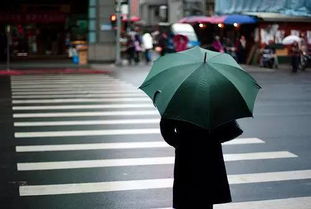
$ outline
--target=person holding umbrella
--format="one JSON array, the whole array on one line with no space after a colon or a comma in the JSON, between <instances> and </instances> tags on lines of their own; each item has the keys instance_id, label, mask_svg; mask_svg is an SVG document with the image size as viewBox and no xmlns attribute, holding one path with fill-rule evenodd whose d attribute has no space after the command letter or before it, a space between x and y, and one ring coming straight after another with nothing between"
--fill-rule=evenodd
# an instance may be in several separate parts
<instances>
[{"instance_id":1,"label":"person holding umbrella","mask_svg":"<svg viewBox=\"0 0 311 209\"><path fill-rule=\"evenodd\" d=\"M163 56L154 62L151 70L140 87L152 100L161 115L160 127L164 140L175 148L175 159L173 193L173 207L177 209L196 208L212 209L214 204L231 202L231 196L224 161L221 147L221 143L232 139L240 135L242 131L235 120L240 118L253 116L253 110L256 97L260 87L254 79L238 65L234 59L228 54L215 52L197 47L188 50Z\"/></svg>"},{"instance_id":2,"label":"person holding umbrella","mask_svg":"<svg viewBox=\"0 0 311 209\"><path fill-rule=\"evenodd\" d=\"M299 64L300 57L301 51L300 52L299 46L297 41L296 41L292 44L291 48L290 53L291 51L291 58L292 72L295 73L297 72Z\"/></svg>"},{"instance_id":3,"label":"person holding umbrella","mask_svg":"<svg viewBox=\"0 0 311 209\"><path fill-rule=\"evenodd\" d=\"M299 43L301 40L301 38L295 35L288 35L290 36L286 36L282 41L282 44L291 46L290 47L291 63L292 69L292 73L296 73L298 69L299 65L300 56L301 52L299 48Z\"/></svg>"},{"instance_id":4,"label":"person holding umbrella","mask_svg":"<svg viewBox=\"0 0 311 209\"><path fill-rule=\"evenodd\" d=\"M212 130L202 128L188 122L166 119L162 118L160 123L161 133L166 142L175 148L175 161L174 174L173 197L173 208L180 209L199 208L212 209L214 204L231 202L231 197L222 150L221 143L232 139L238 136L243 132L235 121L231 121Z\"/></svg>"}]
</instances>

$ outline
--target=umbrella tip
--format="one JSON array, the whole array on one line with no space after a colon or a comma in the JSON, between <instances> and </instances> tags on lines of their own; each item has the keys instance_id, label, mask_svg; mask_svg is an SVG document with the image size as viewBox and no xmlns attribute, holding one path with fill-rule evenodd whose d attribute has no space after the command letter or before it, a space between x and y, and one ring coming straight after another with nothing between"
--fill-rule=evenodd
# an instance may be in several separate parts
<instances>
[{"instance_id":1,"label":"umbrella tip","mask_svg":"<svg viewBox=\"0 0 311 209\"><path fill-rule=\"evenodd\" d=\"M204 63L206 63L207 56L207 52L205 52L204 59Z\"/></svg>"}]
</instances>

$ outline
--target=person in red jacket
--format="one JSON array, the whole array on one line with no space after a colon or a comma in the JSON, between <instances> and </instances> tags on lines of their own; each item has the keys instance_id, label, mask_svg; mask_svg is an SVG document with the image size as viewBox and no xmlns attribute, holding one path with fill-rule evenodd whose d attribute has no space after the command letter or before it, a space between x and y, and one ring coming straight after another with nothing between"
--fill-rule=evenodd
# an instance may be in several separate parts
<instances>
[{"instance_id":1,"label":"person in red jacket","mask_svg":"<svg viewBox=\"0 0 311 209\"><path fill-rule=\"evenodd\" d=\"M178 34L174 36L173 39L174 47L176 52L183 51L187 49L187 46L189 41L188 37L185 36L180 34Z\"/></svg>"}]
</instances>

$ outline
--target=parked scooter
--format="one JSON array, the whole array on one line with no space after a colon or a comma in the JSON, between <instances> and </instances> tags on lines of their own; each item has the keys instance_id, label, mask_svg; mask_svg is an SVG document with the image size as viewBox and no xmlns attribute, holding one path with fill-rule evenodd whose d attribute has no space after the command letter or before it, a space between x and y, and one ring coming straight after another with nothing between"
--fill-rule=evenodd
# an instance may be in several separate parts
<instances>
[{"instance_id":1,"label":"parked scooter","mask_svg":"<svg viewBox=\"0 0 311 209\"><path fill-rule=\"evenodd\" d=\"M303 53L300 58L300 62L298 66L298 70L302 71L306 71L305 70L311 62L311 55L307 54L308 53Z\"/></svg>"},{"instance_id":2,"label":"parked scooter","mask_svg":"<svg viewBox=\"0 0 311 209\"><path fill-rule=\"evenodd\" d=\"M272 49L266 48L267 49L263 49L262 54L260 61L260 65L263 67L273 68L274 67L276 63L275 62L275 56Z\"/></svg>"}]
</instances>

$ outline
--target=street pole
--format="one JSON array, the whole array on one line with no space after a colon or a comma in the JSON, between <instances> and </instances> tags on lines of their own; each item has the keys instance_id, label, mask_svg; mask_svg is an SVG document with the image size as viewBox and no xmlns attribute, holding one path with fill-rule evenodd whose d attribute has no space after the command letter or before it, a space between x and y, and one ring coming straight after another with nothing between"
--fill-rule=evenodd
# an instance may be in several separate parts
<instances>
[{"instance_id":1,"label":"street pole","mask_svg":"<svg viewBox=\"0 0 311 209\"><path fill-rule=\"evenodd\" d=\"M131 20L130 22L131 14L131 0L128 0L128 10L127 25L127 32L129 33L131 30Z\"/></svg>"},{"instance_id":2,"label":"street pole","mask_svg":"<svg viewBox=\"0 0 311 209\"><path fill-rule=\"evenodd\" d=\"M117 29L116 33L117 31L116 38L116 57L115 64L119 66L122 64L121 57L120 41L121 35L121 0L117 0L117 6L116 10L117 20Z\"/></svg>"},{"instance_id":3,"label":"street pole","mask_svg":"<svg viewBox=\"0 0 311 209\"><path fill-rule=\"evenodd\" d=\"M10 44L11 40L10 33L10 25L7 25L6 29L7 41L7 69L9 72L10 68Z\"/></svg>"}]
</instances>

